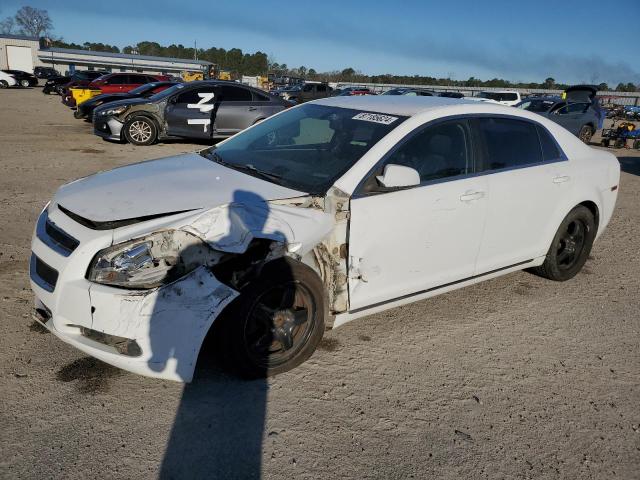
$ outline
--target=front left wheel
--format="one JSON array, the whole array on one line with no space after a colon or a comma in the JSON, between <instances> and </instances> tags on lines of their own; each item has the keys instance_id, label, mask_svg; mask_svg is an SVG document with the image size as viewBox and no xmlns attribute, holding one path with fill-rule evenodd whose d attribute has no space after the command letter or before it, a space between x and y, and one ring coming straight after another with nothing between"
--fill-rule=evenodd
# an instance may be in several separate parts
<instances>
[{"instance_id":1,"label":"front left wheel","mask_svg":"<svg viewBox=\"0 0 640 480\"><path fill-rule=\"evenodd\" d=\"M216 331L218 355L226 369L246 378L263 378L288 371L304 362L312 355L323 336L328 309L324 286L317 274L305 264L288 259L279 259L266 264L259 277L242 289L239 296L226 310Z\"/></svg>"},{"instance_id":2,"label":"front left wheel","mask_svg":"<svg viewBox=\"0 0 640 480\"><path fill-rule=\"evenodd\" d=\"M30 83L29 80L25 79L24 79L20 81L20 86L24 88L26 88L30 87Z\"/></svg>"},{"instance_id":3,"label":"front left wheel","mask_svg":"<svg viewBox=\"0 0 640 480\"><path fill-rule=\"evenodd\" d=\"M154 121L145 116L134 116L126 121L123 127L123 131L125 138L129 143L140 146L151 145L157 141L158 135L158 129Z\"/></svg>"}]
</instances>

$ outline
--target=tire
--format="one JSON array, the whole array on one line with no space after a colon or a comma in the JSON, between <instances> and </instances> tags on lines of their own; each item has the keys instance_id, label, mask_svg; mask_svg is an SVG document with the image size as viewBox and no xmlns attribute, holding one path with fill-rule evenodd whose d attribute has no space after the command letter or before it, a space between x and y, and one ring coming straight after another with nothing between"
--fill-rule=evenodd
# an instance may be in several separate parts
<instances>
[{"instance_id":1,"label":"tire","mask_svg":"<svg viewBox=\"0 0 640 480\"><path fill-rule=\"evenodd\" d=\"M75 119L81 119L85 117L84 113L81 111L77 109L76 109L73 114Z\"/></svg>"},{"instance_id":2,"label":"tire","mask_svg":"<svg viewBox=\"0 0 640 480\"><path fill-rule=\"evenodd\" d=\"M563 220L555 236L547 254L544 263L540 266L532 269L533 273L548 279L556 281L566 281L574 277L583 267L590 253L596 233L595 219L591 211L584 206L580 205L574 208Z\"/></svg>"},{"instance_id":3,"label":"tire","mask_svg":"<svg viewBox=\"0 0 640 480\"><path fill-rule=\"evenodd\" d=\"M609 147L610 145L610 140L608 139L604 139L601 141L601 145L604 147Z\"/></svg>"},{"instance_id":4,"label":"tire","mask_svg":"<svg viewBox=\"0 0 640 480\"><path fill-rule=\"evenodd\" d=\"M9 87L9 86L8 82L4 80L0 80L0 89L5 89Z\"/></svg>"},{"instance_id":5,"label":"tire","mask_svg":"<svg viewBox=\"0 0 640 480\"><path fill-rule=\"evenodd\" d=\"M288 259L279 259L267 264L257 278L242 289L240 295L224 312L215 334L218 355L224 368L244 378L263 378L288 371L306 361L314 352L324 333L325 319L328 314L328 303L322 281L312 269L302 263Z\"/></svg>"},{"instance_id":6,"label":"tire","mask_svg":"<svg viewBox=\"0 0 640 480\"><path fill-rule=\"evenodd\" d=\"M614 148L619 149L624 148L626 145L626 140L624 139L616 139L614 144Z\"/></svg>"},{"instance_id":7,"label":"tire","mask_svg":"<svg viewBox=\"0 0 640 480\"><path fill-rule=\"evenodd\" d=\"M640 140L635 140L633 146L634 149L639 150L640 150Z\"/></svg>"},{"instance_id":8,"label":"tire","mask_svg":"<svg viewBox=\"0 0 640 480\"><path fill-rule=\"evenodd\" d=\"M24 88L27 88L31 86L29 80L25 79L21 80L20 79L19 85Z\"/></svg>"},{"instance_id":9,"label":"tire","mask_svg":"<svg viewBox=\"0 0 640 480\"><path fill-rule=\"evenodd\" d=\"M136 115L131 117L124 123L122 131L126 140L133 145L142 146L151 145L157 141L158 133L158 128L155 121L147 117L139 115Z\"/></svg>"},{"instance_id":10,"label":"tire","mask_svg":"<svg viewBox=\"0 0 640 480\"><path fill-rule=\"evenodd\" d=\"M578 136L582 142L588 145L589 144L594 132L592 128L588 125L585 125L581 127L581 128Z\"/></svg>"}]
</instances>

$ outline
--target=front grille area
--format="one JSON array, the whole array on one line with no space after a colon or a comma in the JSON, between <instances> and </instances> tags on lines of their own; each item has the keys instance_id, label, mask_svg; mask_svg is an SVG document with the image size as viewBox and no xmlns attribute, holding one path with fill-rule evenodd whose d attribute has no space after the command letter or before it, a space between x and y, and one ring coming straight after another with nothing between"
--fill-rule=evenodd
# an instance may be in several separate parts
<instances>
[{"instance_id":1,"label":"front grille area","mask_svg":"<svg viewBox=\"0 0 640 480\"><path fill-rule=\"evenodd\" d=\"M37 237L44 243L58 253L66 257L70 255L79 245L79 241L59 228L49 219L47 210L45 210L38 220L36 231Z\"/></svg>"},{"instance_id":2,"label":"front grille area","mask_svg":"<svg viewBox=\"0 0 640 480\"><path fill-rule=\"evenodd\" d=\"M54 292L58 277L58 272L38 258L33 252L30 261L30 277L35 283L48 292Z\"/></svg>"}]
</instances>

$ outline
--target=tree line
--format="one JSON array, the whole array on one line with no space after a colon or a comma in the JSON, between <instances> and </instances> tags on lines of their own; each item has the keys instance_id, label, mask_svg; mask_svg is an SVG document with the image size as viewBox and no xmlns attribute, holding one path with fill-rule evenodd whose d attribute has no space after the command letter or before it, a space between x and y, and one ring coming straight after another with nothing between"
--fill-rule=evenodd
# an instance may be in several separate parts
<instances>
[{"instance_id":1,"label":"tree line","mask_svg":"<svg viewBox=\"0 0 640 480\"><path fill-rule=\"evenodd\" d=\"M556 82L554 78L548 77L542 82L515 82L498 78L483 80L472 77L466 80L459 80L420 75L396 75L392 74L368 75L351 68L326 72L318 72L314 69L303 66L290 68L285 64L280 64L264 52L247 53L238 48L226 49L213 47L206 49L173 44L165 46L153 41L144 41L120 49L118 46L100 43L86 42L79 44L66 42L61 38L52 38L53 24L46 10L25 6L20 8L14 16L7 17L0 22L0 33L11 34L21 34L37 37L46 36L50 38L50 45L55 47L117 53L204 60L217 65L219 69L229 71L235 79L243 75L266 75L270 73L280 77L287 76L320 81L390 84L439 85L454 87L483 87L539 89L565 89L569 85ZM640 92L640 86L629 82L618 84L613 90L622 92ZM606 83L600 83L599 90L612 90Z\"/></svg>"}]
</instances>

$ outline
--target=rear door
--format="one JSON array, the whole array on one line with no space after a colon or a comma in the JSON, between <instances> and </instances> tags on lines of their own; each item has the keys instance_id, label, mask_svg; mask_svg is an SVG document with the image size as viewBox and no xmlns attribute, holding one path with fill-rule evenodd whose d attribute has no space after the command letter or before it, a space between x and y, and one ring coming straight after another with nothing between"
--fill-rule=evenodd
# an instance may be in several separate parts
<instances>
[{"instance_id":1,"label":"rear door","mask_svg":"<svg viewBox=\"0 0 640 480\"><path fill-rule=\"evenodd\" d=\"M232 85L219 85L216 90L218 104L215 113L213 135L225 136L232 135L241 131L253 124L258 117L259 113L259 105L253 101L252 91L244 87Z\"/></svg>"},{"instance_id":2,"label":"rear door","mask_svg":"<svg viewBox=\"0 0 640 480\"><path fill-rule=\"evenodd\" d=\"M563 204L562 200L571 184L568 161L553 138L545 128L534 122L512 117L480 117L474 123L479 138L483 143L481 149L482 158L478 173L482 173L488 181L488 211L477 264L476 274L481 274L525 262L545 254L549 246L543 232L547 232L549 218L555 218L557 209Z\"/></svg>"},{"instance_id":3,"label":"rear door","mask_svg":"<svg viewBox=\"0 0 640 480\"><path fill-rule=\"evenodd\" d=\"M585 119L585 113L589 107L590 104L586 103L570 103L555 111L553 115L550 117L551 119L565 128L575 135L578 135L581 128L586 122Z\"/></svg>"},{"instance_id":4,"label":"rear door","mask_svg":"<svg viewBox=\"0 0 640 480\"><path fill-rule=\"evenodd\" d=\"M167 124L167 131L169 135L191 138L211 138L211 131L212 118L215 114L214 110L215 106L216 94L214 86L201 86L178 92L168 100L165 110L165 120Z\"/></svg>"}]
</instances>

